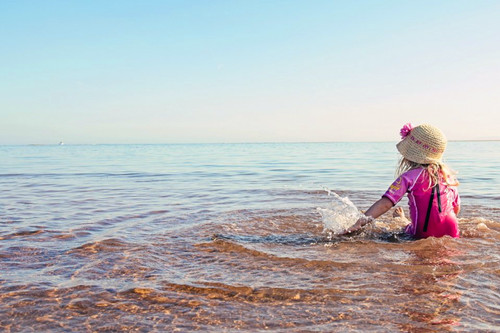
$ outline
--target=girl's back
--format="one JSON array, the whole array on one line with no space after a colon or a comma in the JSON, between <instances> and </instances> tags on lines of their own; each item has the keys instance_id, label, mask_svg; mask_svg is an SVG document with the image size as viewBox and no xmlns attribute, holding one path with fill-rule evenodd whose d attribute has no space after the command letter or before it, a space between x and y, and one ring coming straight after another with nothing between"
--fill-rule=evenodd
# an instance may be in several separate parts
<instances>
[{"instance_id":1,"label":"girl's back","mask_svg":"<svg viewBox=\"0 0 500 333\"><path fill-rule=\"evenodd\" d=\"M406 190L402 192L403 186L394 194L391 193L392 186L389 188L387 197L393 201L399 196L399 200L405 193L408 193L410 215L412 223L406 227L406 232L418 238L425 238L430 236L439 237L447 235L454 237L459 237L458 223L454 208L460 206L459 197L456 187L448 184L441 177L436 186L430 188L430 177L428 171L422 167L408 171L400 176L401 180L401 184L406 184Z\"/></svg>"}]
</instances>

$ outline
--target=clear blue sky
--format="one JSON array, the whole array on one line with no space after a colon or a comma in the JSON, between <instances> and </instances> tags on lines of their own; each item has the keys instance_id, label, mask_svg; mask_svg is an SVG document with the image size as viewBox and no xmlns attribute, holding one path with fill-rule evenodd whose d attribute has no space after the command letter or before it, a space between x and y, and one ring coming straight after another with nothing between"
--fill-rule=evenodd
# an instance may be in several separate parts
<instances>
[{"instance_id":1,"label":"clear blue sky","mask_svg":"<svg viewBox=\"0 0 500 333\"><path fill-rule=\"evenodd\" d=\"M0 0L0 144L56 143L63 140L67 143L257 142L266 141L364 141L397 140L400 127L405 123L431 123L441 127L450 139L500 139L500 1L374 1L305 0L301 1L191 1L187 0L171 1L40 1Z\"/></svg>"}]
</instances>

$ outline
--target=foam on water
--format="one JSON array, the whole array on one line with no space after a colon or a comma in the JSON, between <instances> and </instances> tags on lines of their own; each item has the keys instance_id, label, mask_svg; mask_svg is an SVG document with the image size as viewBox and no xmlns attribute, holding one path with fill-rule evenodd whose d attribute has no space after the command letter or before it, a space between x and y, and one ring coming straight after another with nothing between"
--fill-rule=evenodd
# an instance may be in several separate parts
<instances>
[{"instance_id":1,"label":"foam on water","mask_svg":"<svg viewBox=\"0 0 500 333\"><path fill-rule=\"evenodd\" d=\"M329 196L333 197L334 200L325 208L319 207L317 209L321 215L325 230L331 231L335 234L341 233L355 224L358 219L365 216L358 209L349 199L348 197L340 197L337 193L327 190Z\"/></svg>"}]
</instances>

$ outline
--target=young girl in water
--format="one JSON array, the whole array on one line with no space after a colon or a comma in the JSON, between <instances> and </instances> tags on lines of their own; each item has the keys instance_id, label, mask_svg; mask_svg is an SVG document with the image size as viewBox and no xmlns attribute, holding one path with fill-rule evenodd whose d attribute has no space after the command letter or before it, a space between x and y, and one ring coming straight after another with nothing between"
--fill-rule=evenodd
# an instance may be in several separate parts
<instances>
[{"instance_id":1,"label":"young girl in water","mask_svg":"<svg viewBox=\"0 0 500 333\"><path fill-rule=\"evenodd\" d=\"M410 124L406 124L400 131L402 139L396 146L402 156L397 172L398 177L390 186L381 199L374 203L365 213L368 218L359 219L352 227L346 230L347 234L358 230L365 225L386 212L400 201L404 195L408 193L411 223L406 226L405 232L417 238L449 236L459 238L457 215L460 209L460 200L457 189L458 181L454 178L449 169L441 160L446 147L447 141L443 133L436 127L425 124L413 128ZM403 211L399 206L395 211L394 216L404 217Z\"/></svg>"}]
</instances>

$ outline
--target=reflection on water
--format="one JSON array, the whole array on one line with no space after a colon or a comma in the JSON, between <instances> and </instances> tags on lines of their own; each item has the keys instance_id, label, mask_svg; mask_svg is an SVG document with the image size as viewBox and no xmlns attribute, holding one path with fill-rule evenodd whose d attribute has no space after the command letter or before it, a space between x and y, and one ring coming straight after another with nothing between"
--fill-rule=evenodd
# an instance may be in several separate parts
<instances>
[{"instance_id":1,"label":"reflection on water","mask_svg":"<svg viewBox=\"0 0 500 333\"><path fill-rule=\"evenodd\" d=\"M325 162L317 162L319 172L314 174L314 162L305 157L310 145L287 153L288 145L269 150L266 157L238 155L236 167L215 158L225 153L238 154L239 150L231 146L225 150L192 148L192 155L169 151L164 146L148 147L144 153L138 147L122 147L120 151L92 149L78 157L75 150L65 150L66 157L42 150L44 159L31 158L32 163L13 170L17 159L23 160L35 153L24 150L9 157L1 170L0 222L0 326L3 331L142 331L254 331L265 330L306 332L311 331L496 331L499 326L500 228L499 209L491 206L492 194L486 193L489 201L483 206L480 200L465 201L460 221L462 238L412 240L400 233L406 222L385 215L359 233L348 237L333 236L325 230L324 218L316 208L333 209L332 200L319 184L300 185L314 178L323 184L331 174L330 187L364 210L385 190L376 191L346 190L335 183L348 172L325 171ZM321 145L318 149L344 155L351 147L332 147ZM140 167L147 156L152 156L152 166ZM50 173L47 161L59 161ZM194 159L203 166L181 164ZM182 159L153 158L162 154ZM257 150L246 147L246 153L255 154Z\"/></svg>"},{"instance_id":2,"label":"reflection on water","mask_svg":"<svg viewBox=\"0 0 500 333\"><path fill-rule=\"evenodd\" d=\"M18 331L28 326L36 330L80 331L85 330L215 330L219 327L252 331L261 329L350 330L359 331L379 327L392 331L435 330L440 331L493 329L498 322L498 254L498 250L482 253L484 247L499 240L500 222L487 221L489 236L476 231L477 220L462 220L462 229L480 234L471 238L385 241L388 230L398 233L400 221L388 219L358 235L352 237L329 239L323 231L322 221L310 213L274 211L229 211L225 224L219 221L190 227L159 231L149 235L148 241L141 244L130 242L116 234L111 238L100 238L96 232L95 240L65 250L64 241L74 245L79 237L87 238L88 234L65 236L53 231L18 232L3 236L1 295L2 312L1 325L5 330ZM31 238L30 246L6 245L20 238ZM51 248L43 245L53 237L62 243Z\"/></svg>"}]
</instances>

